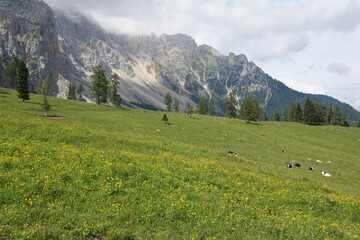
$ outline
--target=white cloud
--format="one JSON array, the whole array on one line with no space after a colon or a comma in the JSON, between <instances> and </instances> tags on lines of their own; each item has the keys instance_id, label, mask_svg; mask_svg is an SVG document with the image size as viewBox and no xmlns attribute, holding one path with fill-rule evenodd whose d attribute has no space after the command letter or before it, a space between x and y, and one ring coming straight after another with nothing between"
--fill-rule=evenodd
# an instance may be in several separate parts
<instances>
[{"instance_id":1,"label":"white cloud","mask_svg":"<svg viewBox=\"0 0 360 240\"><path fill-rule=\"evenodd\" d=\"M167 33L186 33L194 37L198 43L212 44L216 48L226 54L231 51L243 54L244 49L249 49L250 58L263 61L273 58L287 57L291 54L303 50L307 45L309 40L308 33L313 32L319 32L334 31L345 32L353 30L360 23L360 5L358 0L319 0L315 1L307 0L278 1L270 0L234 0L230 1L210 0L184 0L180 1L164 0L105 0L101 1L91 0L44 0L52 5L63 8L67 7L78 8L93 14L103 27L114 32L137 34L147 34L154 32L158 34Z\"/></svg>"},{"instance_id":2,"label":"white cloud","mask_svg":"<svg viewBox=\"0 0 360 240\"><path fill-rule=\"evenodd\" d=\"M289 87L295 90L306 93L315 94L327 94L327 90L322 87L316 85L310 84L303 82L297 81L293 79L281 79L280 81L282 82Z\"/></svg>"},{"instance_id":3,"label":"white cloud","mask_svg":"<svg viewBox=\"0 0 360 240\"><path fill-rule=\"evenodd\" d=\"M344 62L334 62L330 64L329 64L326 71L334 73L344 76L350 75L349 74L351 70Z\"/></svg>"},{"instance_id":4,"label":"white cloud","mask_svg":"<svg viewBox=\"0 0 360 240\"><path fill-rule=\"evenodd\" d=\"M353 104L356 109L360 111L360 99L354 102L356 103Z\"/></svg>"}]
</instances>

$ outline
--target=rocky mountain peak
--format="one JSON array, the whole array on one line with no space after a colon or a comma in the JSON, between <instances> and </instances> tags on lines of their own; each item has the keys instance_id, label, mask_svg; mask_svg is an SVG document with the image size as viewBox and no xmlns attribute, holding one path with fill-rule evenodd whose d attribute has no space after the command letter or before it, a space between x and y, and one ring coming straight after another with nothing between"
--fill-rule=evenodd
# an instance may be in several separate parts
<instances>
[{"instance_id":1,"label":"rocky mountain peak","mask_svg":"<svg viewBox=\"0 0 360 240\"><path fill-rule=\"evenodd\" d=\"M232 66L242 64L247 64L248 62L248 60L246 56L242 54L238 55L233 54L235 53L230 52L228 56L228 63Z\"/></svg>"},{"instance_id":2,"label":"rocky mountain peak","mask_svg":"<svg viewBox=\"0 0 360 240\"><path fill-rule=\"evenodd\" d=\"M51 10L45 2L41 0L1 0L0 3L0 8L8 13L16 16L20 18L24 18L32 23L37 24L41 23L41 22L46 14L48 14Z\"/></svg>"}]
</instances>

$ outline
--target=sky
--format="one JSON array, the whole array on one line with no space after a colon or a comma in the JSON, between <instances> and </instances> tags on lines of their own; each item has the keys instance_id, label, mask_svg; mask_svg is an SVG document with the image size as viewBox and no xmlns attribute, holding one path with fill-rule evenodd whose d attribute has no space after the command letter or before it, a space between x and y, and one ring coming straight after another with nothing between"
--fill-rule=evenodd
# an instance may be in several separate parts
<instances>
[{"instance_id":1,"label":"sky","mask_svg":"<svg viewBox=\"0 0 360 240\"><path fill-rule=\"evenodd\" d=\"M155 33L156 35L182 33L192 36L198 45L205 44L212 46L226 56L231 52L238 54L244 54L252 61L272 77L284 83L291 88L306 93L325 94L347 103L360 111L360 0L101 0L45 0L51 7L66 9L78 9L89 15L104 28L112 33L138 35Z\"/></svg>"}]
</instances>

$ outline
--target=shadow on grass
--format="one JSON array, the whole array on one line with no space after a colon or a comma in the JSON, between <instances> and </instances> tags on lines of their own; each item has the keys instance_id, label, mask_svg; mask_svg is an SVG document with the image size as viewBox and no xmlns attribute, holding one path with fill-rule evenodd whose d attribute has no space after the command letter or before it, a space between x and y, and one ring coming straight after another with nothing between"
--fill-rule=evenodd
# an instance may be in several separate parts
<instances>
[{"instance_id":1,"label":"shadow on grass","mask_svg":"<svg viewBox=\"0 0 360 240\"><path fill-rule=\"evenodd\" d=\"M9 95L11 94L8 92L0 91L0 94L4 94Z\"/></svg>"}]
</instances>

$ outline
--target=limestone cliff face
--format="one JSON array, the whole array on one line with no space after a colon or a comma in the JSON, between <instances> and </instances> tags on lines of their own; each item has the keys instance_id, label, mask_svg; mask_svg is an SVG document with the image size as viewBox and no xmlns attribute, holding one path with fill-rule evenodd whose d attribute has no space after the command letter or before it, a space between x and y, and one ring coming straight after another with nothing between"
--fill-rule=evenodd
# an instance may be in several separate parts
<instances>
[{"instance_id":1,"label":"limestone cliff face","mask_svg":"<svg viewBox=\"0 0 360 240\"><path fill-rule=\"evenodd\" d=\"M273 79L243 55L236 55L231 53L227 56L222 55L215 49L207 45L198 46L192 37L182 34L169 35L125 36L114 35L106 32L90 18L86 17L79 13L69 11L65 12L50 9L42 0L0 0L0 56L2 61L0 65L0 86L4 87L15 88L15 83L1 77L6 60L13 54L18 55L25 60L30 71L30 88L32 92L40 79L45 79L47 74L51 74L53 82L51 91L52 95L65 98L68 90L69 82L77 86L81 83L85 86L84 98L88 101L92 100L89 90L91 83L91 75L95 66L101 64L105 70L108 78L113 71L119 75L121 84L119 92L128 105L149 108L165 108L164 97L168 92L180 103L180 110L184 110L186 102L197 103L200 97L204 96L208 100L213 97L216 107L216 111L220 114L224 113L227 94L233 92L240 104L250 95L257 98L268 117L275 108L280 113L283 106L288 105L293 101L303 103L308 96L314 101L323 103L327 106L334 105L341 105L350 122L357 119L357 112L349 106L327 96L310 96L290 89L280 82Z\"/></svg>"},{"instance_id":2,"label":"limestone cliff face","mask_svg":"<svg viewBox=\"0 0 360 240\"><path fill-rule=\"evenodd\" d=\"M55 19L52 11L43 1L33 0L29 1L21 0L0 0L0 57L5 62L13 54L20 56L21 59L25 60L30 74L30 90L33 91L39 80L46 78L47 74L51 73L55 79L59 71L59 64L57 38ZM14 82L9 82L4 79L0 83L1 86L14 88ZM54 85L51 90L52 94L58 91ZM1 71L4 66L1 66Z\"/></svg>"}]
</instances>

